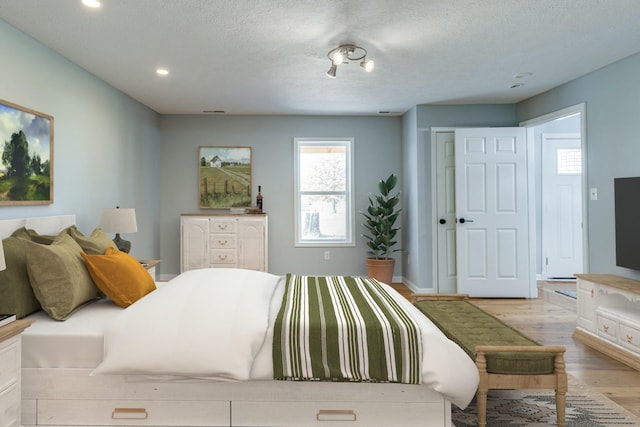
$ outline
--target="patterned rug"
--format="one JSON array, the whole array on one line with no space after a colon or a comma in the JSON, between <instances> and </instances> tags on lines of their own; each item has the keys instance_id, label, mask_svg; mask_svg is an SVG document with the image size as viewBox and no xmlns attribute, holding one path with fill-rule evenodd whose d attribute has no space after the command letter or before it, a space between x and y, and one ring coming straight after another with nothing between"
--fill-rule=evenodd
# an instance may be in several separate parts
<instances>
[{"instance_id":1,"label":"patterned rug","mask_svg":"<svg viewBox=\"0 0 640 427\"><path fill-rule=\"evenodd\" d=\"M487 405L487 427L518 426L527 426L531 427L557 425L554 392L545 390L489 390ZM635 417L623 408L601 394L590 390L583 384L575 378L569 377L569 390L567 394L566 415L566 427L573 427L640 426L640 418ZM452 404L452 419L455 427L465 427L478 426L475 400L463 411Z\"/></svg>"}]
</instances>

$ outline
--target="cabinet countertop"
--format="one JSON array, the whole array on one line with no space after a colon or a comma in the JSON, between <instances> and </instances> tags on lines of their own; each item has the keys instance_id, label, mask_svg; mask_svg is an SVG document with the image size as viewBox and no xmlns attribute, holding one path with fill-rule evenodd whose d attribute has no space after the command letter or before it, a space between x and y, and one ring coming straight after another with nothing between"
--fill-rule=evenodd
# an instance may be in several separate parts
<instances>
[{"instance_id":1,"label":"cabinet countertop","mask_svg":"<svg viewBox=\"0 0 640 427\"><path fill-rule=\"evenodd\" d=\"M265 216L267 215L266 211L261 213L245 213L241 214L225 213L183 213L179 215L182 216L195 216L206 217L225 216L240 217L261 216Z\"/></svg>"},{"instance_id":2,"label":"cabinet countertop","mask_svg":"<svg viewBox=\"0 0 640 427\"><path fill-rule=\"evenodd\" d=\"M585 280L599 284L604 285L623 290L638 294L640 294L640 281L634 280L611 274L576 274L576 277Z\"/></svg>"}]
</instances>

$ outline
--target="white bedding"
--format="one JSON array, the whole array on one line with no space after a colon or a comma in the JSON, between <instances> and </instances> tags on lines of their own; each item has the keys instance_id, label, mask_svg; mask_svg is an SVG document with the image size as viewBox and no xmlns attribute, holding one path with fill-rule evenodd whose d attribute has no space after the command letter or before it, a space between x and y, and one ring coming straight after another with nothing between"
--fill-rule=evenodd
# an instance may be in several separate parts
<instances>
[{"instance_id":1,"label":"white bedding","mask_svg":"<svg viewBox=\"0 0 640 427\"><path fill-rule=\"evenodd\" d=\"M109 374L171 376L227 380L273 380L272 356L273 324L284 293L284 278L261 272L235 269L201 269L186 272L123 311L106 327L104 359L92 375ZM436 390L460 407L466 407L475 394L478 382L478 371L473 361L411 304L392 289L388 288L393 297L419 322L424 343L422 371L423 385Z\"/></svg>"},{"instance_id":2,"label":"white bedding","mask_svg":"<svg viewBox=\"0 0 640 427\"><path fill-rule=\"evenodd\" d=\"M104 299L85 305L74 313L70 318L63 322L51 319L44 311L39 311L27 317L35 322L22 333L22 367L27 368L95 368L103 361L104 341L103 337L106 325L123 310L108 299Z\"/></svg>"}]
</instances>

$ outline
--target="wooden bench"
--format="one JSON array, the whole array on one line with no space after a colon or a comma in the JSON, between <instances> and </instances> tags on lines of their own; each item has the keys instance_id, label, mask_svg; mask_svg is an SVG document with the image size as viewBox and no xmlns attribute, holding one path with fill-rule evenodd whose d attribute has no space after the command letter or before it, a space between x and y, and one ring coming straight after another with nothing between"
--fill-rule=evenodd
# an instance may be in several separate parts
<instances>
[{"instance_id":1,"label":"wooden bench","mask_svg":"<svg viewBox=\"0 0 640 427\"><path fill-rule=\"evenodd\" d=\"M486 413L487 393L489 389L555 389L558 426L565 427L565 412L567 385L567 377L564 359L565 346L542 346L469 302L466 294L414 294L411 301L422 312L453 341L457 343L475 361L479 371L479 384L477 394L478 425L482 427L486 426Z\"/></svg>"}]
</instances>

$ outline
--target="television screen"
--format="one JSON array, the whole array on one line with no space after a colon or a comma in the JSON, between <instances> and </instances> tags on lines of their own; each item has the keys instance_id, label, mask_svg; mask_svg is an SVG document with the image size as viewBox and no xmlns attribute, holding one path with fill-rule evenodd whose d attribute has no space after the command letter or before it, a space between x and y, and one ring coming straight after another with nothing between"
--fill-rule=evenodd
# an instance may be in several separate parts
<instances>
[{"instance_id":1,"label":"television screen","mask_svg":"<svg viewBox=\"0 0 640 427\"><path fill-rule=\"evenodd\" d=\"M636 270L640 270L640 177L635 177L631 178L614 178L615 213L616 262L617 266L624 267Z\"/></svg>"}]
</instances>

